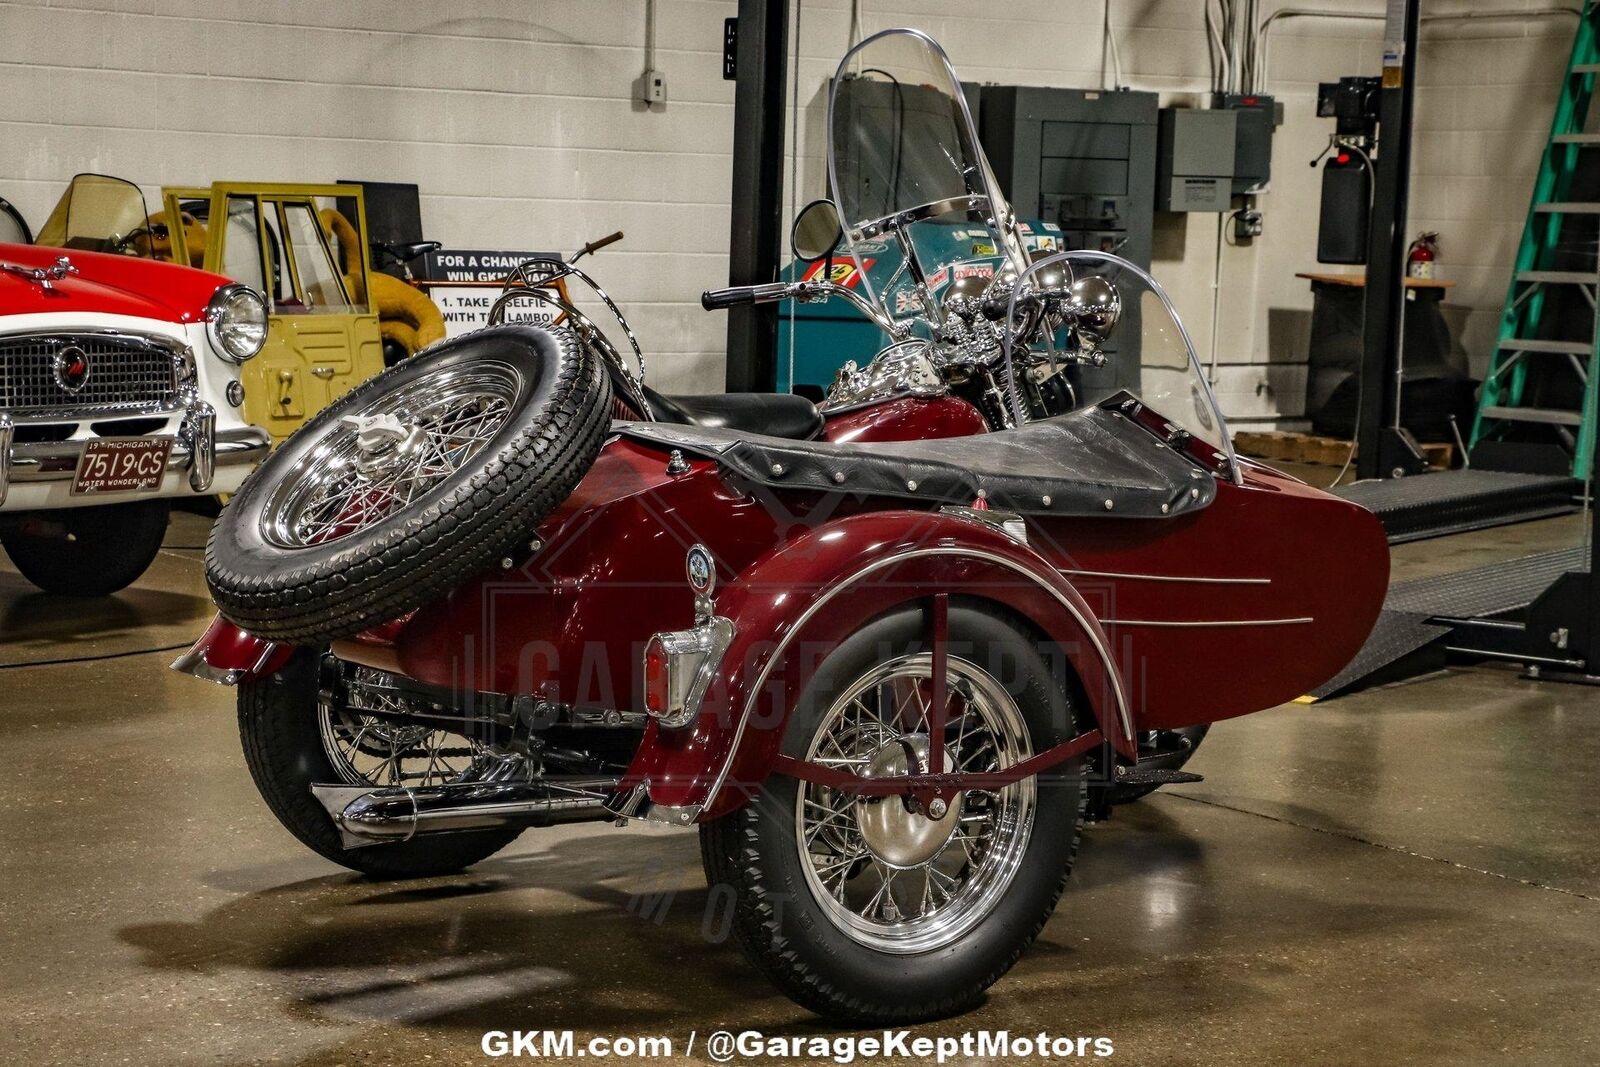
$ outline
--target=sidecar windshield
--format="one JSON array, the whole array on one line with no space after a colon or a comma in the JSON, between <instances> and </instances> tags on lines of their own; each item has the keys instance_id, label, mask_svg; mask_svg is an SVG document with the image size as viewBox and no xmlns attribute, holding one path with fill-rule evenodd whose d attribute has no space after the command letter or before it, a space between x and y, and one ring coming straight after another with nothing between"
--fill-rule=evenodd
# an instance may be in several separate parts
<instances>
[{"instance_id":1,"label":"sidecar windshield","mask_svg":"<svg viewBox=\"0 0 1600 1067\"><path fill-rule=\"evenodd\" d=\"M849 250L861 272L867 295L895 320L913 316L921 326L936 320L938 301L953 282L966 277L988 279L998 270L1014 273L1026 265L1010 212L980 148L965 97L947 56L935 41L914 29L892 29L871 36L846 53L833 78L829 102L829 175ZM892 277L877 286L866 273L866 262L884 254L903 259Z\"/></svg>"},{"instance_id":2,"label":"sidecar windshield","mask_svg":"<svg viewBox=\"0 0 1600 1067\"><path fill-rule=\"evenodd\" d=\"M1028 321L1020 306L1033 294L1050 294L1063 278L1072 280L1068 294L1045 296L1051 330L1032 330L1027 346L1008 333L1005 343L1014 373L1003 377L1028 388L1054 371L1070 386L1073 407L1086 407L1127 395L1137 400L1171 429L1163 431L1175 444L1187 434L1186 452L1237 480L1239 473L1228 428L1190 338L1166 292L1147 271L1115 254L1076 249L1039 258L1018 277L1010 321L1019 324Z\"/></svg>"}]
</instances>

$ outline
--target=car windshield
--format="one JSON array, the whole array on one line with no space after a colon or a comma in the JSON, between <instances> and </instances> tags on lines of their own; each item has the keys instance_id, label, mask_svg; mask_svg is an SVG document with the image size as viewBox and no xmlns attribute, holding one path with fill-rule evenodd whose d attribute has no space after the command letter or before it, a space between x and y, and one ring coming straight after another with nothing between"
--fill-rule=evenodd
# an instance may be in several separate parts
<instances>
[{"instance_id":1,"label":"car windshield","mask_svg":"<svg viewBox=\"0 0 1600 1067\"><path fill-rule=\"evenodd\" d=\"M76 175L40 230L36 244L69 249L146 256L151 255L151 229L142 193L136 185L123 179L97 174Z\"/></svg>"}]
</instances>

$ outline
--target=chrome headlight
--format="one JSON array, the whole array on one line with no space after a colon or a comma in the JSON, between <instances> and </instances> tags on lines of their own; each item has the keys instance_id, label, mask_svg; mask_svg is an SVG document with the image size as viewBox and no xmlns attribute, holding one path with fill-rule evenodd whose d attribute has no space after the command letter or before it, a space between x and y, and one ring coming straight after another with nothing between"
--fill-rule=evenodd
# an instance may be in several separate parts
<instances>
[{"instance_id":1,"label":"chrome headlight","mask_svg":"<svg viewBox=\"0 0 1600 1067\"><path fill-rule=\"evenodd\" d=\"M228 284L219 288L208 303L205 315L208 337L214 350L225 359L236 364L242 364L257 355L264 346L268 329L267 313L263 297L243 284Z\"/></svg>"}]
</instances>

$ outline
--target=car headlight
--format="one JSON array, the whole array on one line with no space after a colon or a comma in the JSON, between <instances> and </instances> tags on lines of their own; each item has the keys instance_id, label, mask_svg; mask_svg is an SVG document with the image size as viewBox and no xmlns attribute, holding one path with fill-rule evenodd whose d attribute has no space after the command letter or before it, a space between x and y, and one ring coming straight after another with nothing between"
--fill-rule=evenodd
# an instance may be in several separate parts
<instances>
[{"instance_id":1,"label":"car headlight","mask_svg":"<svg viewBox=\"0 0 1600 1067\"><path fill-rule=\"evenodd\" d=\"M256 356L264 346L268 329L268 319L263 297L249 287L239 284L229 284L218 289L208 304L205 315L208 337L215 351L230 362L241 364Z\"/></svg>"}]
</instances>

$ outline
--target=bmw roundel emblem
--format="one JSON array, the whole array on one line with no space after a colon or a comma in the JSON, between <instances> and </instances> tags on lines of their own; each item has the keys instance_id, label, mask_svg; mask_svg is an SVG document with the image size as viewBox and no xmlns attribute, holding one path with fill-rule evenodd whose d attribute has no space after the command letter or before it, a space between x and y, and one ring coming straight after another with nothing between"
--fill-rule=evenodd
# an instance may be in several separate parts
<instances>
[{"instance_id":1,"label":"bmw roundel emblem","mask_svg":"<svg viewBox=\"0 0 1600 1067\"><path fill-rule=\"evenodd\" d=\"M700 596L710 596L715 584L715 568L709 551L702 544L696 544L688 550L686 562L688 580L695 593Z\"/></svg>"},{"instance_id":2,"label":"bmw roundel emblem","mask_svg":"<svg viewBox=\"0 0 1600 1067\"><path fill-rule=\"evenodd\" d=\"M75 395L80 392L90 378L91 369L88 355L83 349L75 345L68 345L57 351L53 358L52 367L55 380L60 389L69 394Z\"/></svg>"}]
</instances>

